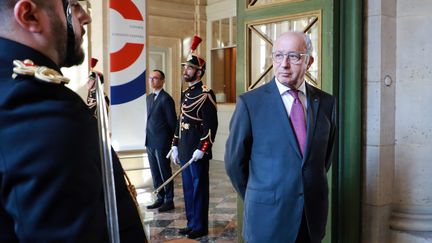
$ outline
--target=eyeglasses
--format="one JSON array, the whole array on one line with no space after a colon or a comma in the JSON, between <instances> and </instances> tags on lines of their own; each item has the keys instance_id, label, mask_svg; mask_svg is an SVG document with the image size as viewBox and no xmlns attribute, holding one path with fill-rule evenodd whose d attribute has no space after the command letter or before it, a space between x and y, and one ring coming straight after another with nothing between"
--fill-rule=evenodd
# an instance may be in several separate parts
<instances>
[{"instance_id":1,"label":"eyeglasses","mask_svg":"<svg viewBox=\"0 0 432 243\"><path fill-rule=\"evenodd\" d=\"M71 0L68 1L66 0L67 4L67 14L71 14L73 9L74 8L78 8L80 10L84 10L82 4L81 6L80 2L85 2L87 1Z\"/></svg>"},{"instance_id":2,"label":"eyeglasses","mask_svg":"<svg viewBox=\"0 0 432 243\"><path fill-rule=\"evenodd\" d=\"M151 77L147 78L151 81L154 80L158 81L156 80L160 80L160 78L159 77Z\"/></svg>"},{"instance_id":3,"label":"eyeglasses","mask_svg":"<svg viewBox=\"0 0 432 243\"><path fill-rule=\"evenodd\" d=\"M273 52L272 55L273 61L276 63L281 63L284 59L285 55L286 56L290 64L294 64L296 65L301 63L303 55L304 56L309 56L309 54L293 52L284 53L280 52Z\"/></svg>"}]
</instances>

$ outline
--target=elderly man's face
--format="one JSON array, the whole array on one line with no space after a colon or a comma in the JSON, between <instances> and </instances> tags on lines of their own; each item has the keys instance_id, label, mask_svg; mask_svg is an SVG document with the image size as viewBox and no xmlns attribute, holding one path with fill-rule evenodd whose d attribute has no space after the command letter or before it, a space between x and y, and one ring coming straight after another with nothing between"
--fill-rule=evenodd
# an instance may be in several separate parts
<instances>
[{"instance_id":1,"label":"elderly man's face","mask_svg":"<svg viewBox=\"0 0 432 243\"><path fill-rule=\"evenodd\" d=\"M278 38L275 42L273 50L273 64L274 74L278 81L283 84L291 88L297 89L301 84L304 80L304 76L307 70L313 62L313 58L309 55L305 55L307 51L306 44L304 38L301 34L295 33L285 33ZM296 57L300 59L297 62L295 61ZM275 58L275 55L280 58Z\"/></svg>"}]
</instances>

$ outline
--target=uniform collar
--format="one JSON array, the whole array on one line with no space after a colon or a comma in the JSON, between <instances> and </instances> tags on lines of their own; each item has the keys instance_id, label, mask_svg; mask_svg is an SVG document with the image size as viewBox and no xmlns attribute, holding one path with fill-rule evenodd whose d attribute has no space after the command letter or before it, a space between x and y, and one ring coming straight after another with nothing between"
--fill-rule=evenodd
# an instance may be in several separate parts
<instances>
[{"instance_id":1,"label":"uniform collar","mask_svg":"<svg viewBox=\"0 0 432 243\"><path fill-rule=\"evenodd\" d=\"M196 88L197 87L203 86L202 85L202 81L201 80L191 86L188 87L188 90L192 90Z\"/></svg>"},{"instance_id":2,"label":"uniform collar","mask_svg":"<svg viewBox=\"0 0 432 243\"><path fill-rule=\"evenodd\" d=\"M60 68L53 61L43 54L34 49L30 47L11 40L0 37L0 50L8 50L0 52L0 62L4 63L11 66L11 71L13 66L13 60L17 60L24 61L25 59L29 59L33 61L37 66L44 66L55 70L61 73Z\"/></svg>"}]
</instances>

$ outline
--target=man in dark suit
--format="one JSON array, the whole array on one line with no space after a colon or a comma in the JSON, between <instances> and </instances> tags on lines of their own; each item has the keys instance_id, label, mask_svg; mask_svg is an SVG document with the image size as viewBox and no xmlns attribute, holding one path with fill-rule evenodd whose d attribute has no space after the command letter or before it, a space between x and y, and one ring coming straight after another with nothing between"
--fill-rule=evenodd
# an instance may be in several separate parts
<instances>
[{"instance_id":1,"label":"man in dark suit","mask_svg":"<svg viewBox=\"0 0 432 243\"><path fill-rule=\"evenodd\" d=\"M179 233L188 236L188 238L194 239L208 234L209 183L209 161L212 157L211 147L215 138L218 124L217 117L216 99L213 91L203 84L201 80L205 72L205 60L193 54L183 65L183 80L188 83L188 88L182 92L182 99L181 112L174 136L171 155L171 159L182 166L192 159L194 162L182 172L182 178L187 222L187 226L179 230Z\"/></svg>"},{"instance_id":2,"label":"man in dark suit","mask_svg":"<svg viewBox=\"0 0 432 243\"><path fill-rule=\"evenodd\" d=\"M170 160L166 156L170 149L173 135L175 130L176 122L176 116L174 100L172 98L163 88L165 77L164 73L160 70L154 70L149 74L149 79L153 92L147 96L147 112L146 145L149 162L153 181L153 185L155 189L162 185L166 180L172 176L172 171L170 165ZM159 213L174 209L174 205L173 201L174 193L173 183L171 180L157 195L157 200L151 205L147 206L147 209L151 209L158 208Z\"/></svg>"},{"instance_id":3,"label":"man in dark suit","mask_svg":"<svg viewBox=\"0 0 432 243\"><path fill-rule=\"evenodd\" d=\"M302 32L287 32L278 37L274 43L272 56L273 60L274 78L268 83L258 88L240 95L230 126L230 133L226 144L225 167L234 187L244 201L244 213L243 236L248 243L272 242L277 243L319 243L324 236L328 210L328 189L326 173L331 164L336 124L336 102L334 97L304 82L304 74L313 62L311 40Z\"/></svg>"},{"instance_id":4,"label":"man in dark suit","mask_svg":"<svg viewBox=\"0 0 432 243\"><path fill-rule=\"evenodd\" d=\"M80 64L85 57L81 45L84 32L83 26L91 22L91 18L77 1L43 0L0 1L1 24L0 29L0 95L0 242L109 242L102 180L97 121L82 99L74 92L63 85L70 81L61 75L60 68ZM121 242L146 242L145 236L139 214L126 186L121 165L118 159L113 155L114 176L118 217Z\"/></svg>"}]
</instances>

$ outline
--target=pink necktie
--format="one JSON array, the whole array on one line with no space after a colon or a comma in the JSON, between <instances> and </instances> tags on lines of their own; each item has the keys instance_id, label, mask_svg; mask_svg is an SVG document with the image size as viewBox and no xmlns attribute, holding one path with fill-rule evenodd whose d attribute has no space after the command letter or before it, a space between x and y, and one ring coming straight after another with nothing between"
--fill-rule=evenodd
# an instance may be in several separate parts
<instances>
[{"instance_id":1,"label":"pink necktie","mask_svg":"<svg viewBox=\"0 0 432 243\"><path fill-rule=\"evenodd\" d=\"M291 89L292 90L288 90L289 94L293 96L294 97L294 101L291 108L290 115L290 119L294 129L296 136L302 155L304 155L304 150L306 142L306 126L304 110L303 106L300 100L298 95L299 91Z\"/></svg>"}]
</instances>

